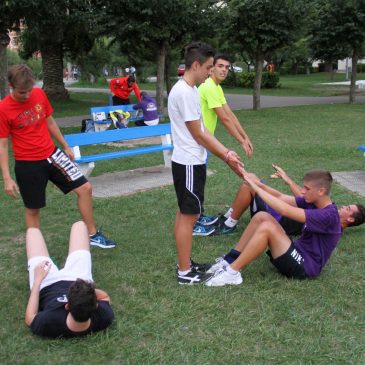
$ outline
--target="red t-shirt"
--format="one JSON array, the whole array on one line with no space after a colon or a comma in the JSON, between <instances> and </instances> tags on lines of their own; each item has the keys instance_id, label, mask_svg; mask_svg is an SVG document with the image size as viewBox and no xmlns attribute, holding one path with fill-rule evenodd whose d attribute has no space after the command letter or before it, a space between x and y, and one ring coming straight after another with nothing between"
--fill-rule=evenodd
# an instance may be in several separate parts
<instances>
[{"instance_id":1,"label":"red t-shirt","mask_svg":"<svg viewBox=\"0 0 365 365\"><path fill-rule=\"evenodd\" d=\"M13 151L15 160L25 160L29 161L42 160L48 158L54 150L55 146L48 129L46 118L53 114L53 109L47 97L42 89L37 88L33 88L29 99L25 103L16 101L9 95L4 98L0 103L0 138L6 138L11 137Z\"/></svg>"},{"instance_id":2,"label":"red t-shirt","mask_svg":"<svg viewBox=\"0 0 365 365\"><path fill-rule=\"evenodd\" d=\"M138 101L141 101L141 96L140 91L136 83L135 82L130 86L128 86L128 81L127 81L129 76L125 76L125 77L116 78L111 80L110 83L110 89L113 94L122 99L128 99L131 92L134 91Z\"/></svg>"}]
</instances>

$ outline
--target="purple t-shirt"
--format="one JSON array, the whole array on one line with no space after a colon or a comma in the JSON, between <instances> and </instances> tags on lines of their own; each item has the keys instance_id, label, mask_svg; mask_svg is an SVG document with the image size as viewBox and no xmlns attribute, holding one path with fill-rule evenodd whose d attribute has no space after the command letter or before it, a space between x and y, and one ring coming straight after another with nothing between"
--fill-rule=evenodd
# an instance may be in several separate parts
<instances>
[{"instance_id":1,"label":"purple t-shirt","mask_svg":"<svg viewBox=\"0 0 365 365\"><path fill-rule=\"evenodd\" d=\"M133 109L137 110L138 109L142 109L143 111L143 117L144 121L151 121L157 119L158 119L158 112L156 102L154 98L149 96L144 96L142 100L133 106Z\"/></svg>"},{"instance_id":2,"label":"purple t-shirt","mask_svg":"<svg viewBox=\"0 0 365 365\"><path fill-rule=\"evenodd\" d=\"M326 207L321 209L312 204L306 203L303 197L296 197L297 206L305 210L306 221L300 238L294 242L295 248L297 249L304 259L304 267L306 274L310 277L314 277L318 276L328 260L332 252L340 240L342 233L339 214L336 205L333 203Z\"/></svg>"}]
</instances>

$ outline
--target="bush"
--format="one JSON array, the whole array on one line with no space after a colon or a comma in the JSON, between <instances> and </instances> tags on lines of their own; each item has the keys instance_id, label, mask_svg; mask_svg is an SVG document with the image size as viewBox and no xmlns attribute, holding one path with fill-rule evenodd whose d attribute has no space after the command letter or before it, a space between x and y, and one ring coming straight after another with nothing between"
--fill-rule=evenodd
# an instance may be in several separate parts
<instances>
[{"instance_id":1,"label":"bush","mask_svg":"<svg viewBox=\"0 0 365 365\"><path fill-rule=\"evenodd\" d=\"M280 78L278 72L264 72L263 71L262 76L261 88L274 88L279 87L279 82ZM237 87L252 88L254 87L255 72L241 72L243 73L236 74L237 82Z\"/></svg>"},{"instance_id":2,"label":"bush","mask_svg":"<svg viewBox=\"0 0 365 365\"><path fill-rule=\"evenodd\" d=\"M365 73L365 64L357 64L357 72L360 73Z\"/></svg>"}]
</instances>

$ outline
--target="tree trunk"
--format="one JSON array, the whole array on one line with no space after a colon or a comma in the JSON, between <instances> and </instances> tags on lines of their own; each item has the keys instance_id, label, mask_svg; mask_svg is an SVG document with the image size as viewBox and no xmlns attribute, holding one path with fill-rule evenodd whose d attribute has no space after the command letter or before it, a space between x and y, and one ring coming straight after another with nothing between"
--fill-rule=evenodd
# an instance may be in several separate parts
<instances>
[{"instance_id":1,"label":"tree trunk","mask_svg":"<svg viewBox=\"0 0 365 365\"><path fill-rule=\"evenodd\" d=\"M10 39L7 33L7 31L3 30L3 31L0 35L0 100L4 98L9 92L7 77L7 57L6 53L7 47L10 41Z\"/></svg>"},{"instance_id":2,"label":"tree trunk","mask_svg":"<svg viewBox=\"0 0 365 365\"><path fill-rule=\"evenodd\" d=\"M357 70L358 58L359 58L357 50L353 50L352 61L351 83L350 88L349 99L349 103L352 104L356 101L356 88Z\"/></svg>"},{"instance_id":3,"label":"tree trunk","mask_svg":"<svg viewBox=\"0 0 365 365\"><path fill-rule=\"evenodd\" d=\"M171 66L170 58L169 58L167 54L165 61L165 79L167 95L170 93L172 87L171 82L170 74Z\"/></svg>"},{"instance_id":4,"label":"tree trunk","mask_svg":"<svg viewBox=\"0 0 365 365\"><path fill-rule=\"evenodd\" d=\"M43 80L43 88L46 93L50 99L59 100L69 100L69 94L64 85L63 78L63 59L62 46L59 44L52 44L42 44L41 47L42 62Z\"/></svg>"},{"instance_id":5,"label":"tree trunk","mask_svg":"<svg viewBox=\"0 0 365 365\"><path fill-rule=\"evenodd\" d=\"M157 81L156 96L156 100L158 108L158 110L161 114L163 112L164 104L164 80L165 62L167 50L166 44L164 41L163 43L159 45L157 60Z\"/></svg>"},{"instance_id":6,"label":"tree trunk","mask_svg":"<svg viewBox=\"0 0 365 365\"><path fill-rule=\"evenodd\" d=\"M259 54L256 56L255 65L255 77L254 81L253 98L253 110L258 110L261 108L260 101L260 94L262 78L263 67L264 59L263 55Z\"/></svg>"}]
</instances>

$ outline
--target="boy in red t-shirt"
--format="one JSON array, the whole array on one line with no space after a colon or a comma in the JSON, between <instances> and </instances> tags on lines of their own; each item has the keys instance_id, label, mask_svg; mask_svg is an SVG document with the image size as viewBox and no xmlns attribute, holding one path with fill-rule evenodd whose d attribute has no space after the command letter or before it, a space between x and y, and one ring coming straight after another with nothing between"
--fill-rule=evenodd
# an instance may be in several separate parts
<instances>
[{"instance_id":1,"label":"boy in red t-shirt","mask_svg":"<svg viewBox=\"0 0 365 365\"><path fill-rule=\"evenodd\" d=\"M73 161L74 156L72 151L65 140L52 115L53 109L42 89L34 88L35 79L29 67L25 65L14 65L9 70L8 77L11 93L0 102L0 165L4 181L4 187L7 194L15 198L20 191L25 207L25 218L27 228L33 227L40 228L40 209L46 205L46 187L49 180L53 182L65 194L73 190L77 195L79 210L89 232L91 245L107 248L115 247L115 242L106 238L95 226L93 215L92 198L92 187ZM15 170L16 182L11 178L8 157L8 140L10 136L15 160ZM62 147L64 151L55 146L51 134Z\"/></svg>"}]
</instances>

